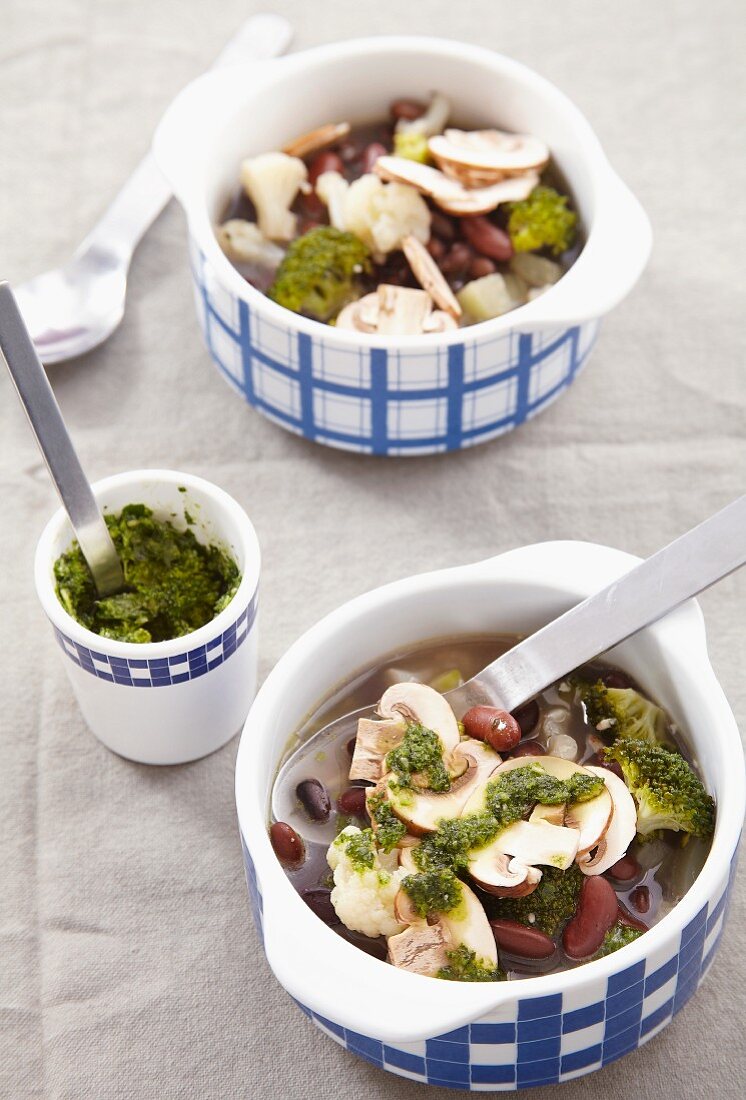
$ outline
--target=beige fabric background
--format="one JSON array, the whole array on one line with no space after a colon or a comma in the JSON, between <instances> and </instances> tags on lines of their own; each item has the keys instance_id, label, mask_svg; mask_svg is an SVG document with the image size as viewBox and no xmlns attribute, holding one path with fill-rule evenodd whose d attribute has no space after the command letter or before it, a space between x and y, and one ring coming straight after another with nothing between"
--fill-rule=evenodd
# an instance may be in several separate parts
<instances>
[{"instance_id":1,"label":"beige fabric background","mask_svg":"<svg viewBox=\"0 0 746 1100\"><path fill-rule=\"evenodd\" d=\"M264 675L298 634L336 604L382 582L424 569L469 561L536 539L574 537L602 541L645 555L743 491L746 453L743 317L744 197L744 32L741 0L649 4L643 0L473 0L469 4L429 0L276 0L297 27L296 48L368 32L430 32L495 46L534 66L567 91L591 119L613 162L651 214L656 236L653 261L636 291L607 321L591 364L568 395L520 432L455 457L377 461L336 453L296 439L244 407L217 377L199 340L191 302L182 215L171 206L135 257L126 319L112 341L82 361L53 368L52 381L91 478L138 466L170 466L206 475L235 495L253 516L264 550L261 668ZM378 1071L335 1046L309 1024L272 979L250 920L231 794L236 742L196 765L160 770L133 765L108 753L84 728L33 591L31 563L36 539L56 500L6 377L0 377L0 611L3 647L0 714L0 1094L13 1100L123 1100L365 1097L416 1100L421 1087ZM252 5L248 0L3 0L0 42L0 275L16 281L63 261L142 153L160 113L178 88L204 69ZM741 877L719 959L697 999L651 1045L592 1077L563 1087L562 1096L734 1097L743 1095L746 876ZM746 719L745 572L704 597L713 661L740 720ZM391 536L371 549L370 524Z\"/></svg>"}]
</instances>

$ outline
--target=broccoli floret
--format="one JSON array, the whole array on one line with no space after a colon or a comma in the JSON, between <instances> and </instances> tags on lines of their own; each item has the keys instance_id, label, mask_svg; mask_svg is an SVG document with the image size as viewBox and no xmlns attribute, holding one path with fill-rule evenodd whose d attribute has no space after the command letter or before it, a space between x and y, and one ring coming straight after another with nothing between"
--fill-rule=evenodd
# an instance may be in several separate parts
<instances>
[{"instance_id":1,"label":"broccoli floret","mask_svg":"<svg viewBox=\"0 0 746 1100\"><path fill-rule=\"evenodd\" d=\"M547 186L537 186L525 201L511 203L507 229L516 252L534 251L546 248L556 255L562 253L573 243L578 214L568 208L568 197Z\"/></svg>"},{"instance_id":2,"label":"broccoli floret","mask_svg":"<svg viewBox=\"0 0 746 1100\"><path fill-rule=\"evenodd\" d=\"M600 680L594 683L578 680L575 684L586 712L587 720L594 728L611 733L615 737L641 738L655 744L668 740L668 721L663 710L632 688L609 688Z\"/></svg>"},{"instance_id":3,"label":"broccoli floret","mask_svg":"<svg viewBox=\"0 0 746 1100\"><path fill-rule=\"evenodd\" d=\"M278 269L275 280L267 292L269 297L279 304L297 313L325 322L335 317L344 306L358 297L362 289L360 282L361 276L371 272L370 252L366 245L353 234L341 231L329 226L322 226L311 230L291 243Z\"/></svg>"},{"instance_id":4,"label":"broccoli floret","mask_svg":"<svg viewBox=\"0 0 746 1100\"><path fill-rule=\"evenodd\" d=\"M506 974L498 968L485 967L482 961L477 959L475 952L463 944L454 950L447 952L449 964L438 971L436 977L444 980L474 982L497 981L505 980Z\"/></svg>"},{"instance_id":5,"label":"broccoli floret","mask_svg":"<svg viewBox=\"0 0 746 1100\"><path fill-rule=\"evenodd\" d=\"M502 918L518 921L530 927L534 927L553 937L562 924L573 915L577 907L579 893L584 877L577 864L573 864L565 871L550 867L542 868L542 878L534 891L526 896L517 898L502 898L497 901L496 915Z\"/></svg>"},{"instance_id":6,"label":"broccoli floret","mask_svg":"<svg viewBox=\"0 0 746 1100\"><path fill-rule=\"evenodd\" d=\"M642 930L634 928L618 920L606 934L598 951L591 957L590 961L602 958L616 951L637 939L644 934Z\"/></svg>"},{"instance_id":7,"label":"broccoli floret","mask_svg":"<svg viewBox=\"0 0 746 1100\"><path fill-rule=\"evenodd\" d=\"M714 801L685 759L676 751L635 738L620 738L605 750L606 759L615 761L621 766L625 781L637 804L637 830L643 837L659 829L685 832L704 839L711 836L714 829Z\"/></svg>"}]
</instances>

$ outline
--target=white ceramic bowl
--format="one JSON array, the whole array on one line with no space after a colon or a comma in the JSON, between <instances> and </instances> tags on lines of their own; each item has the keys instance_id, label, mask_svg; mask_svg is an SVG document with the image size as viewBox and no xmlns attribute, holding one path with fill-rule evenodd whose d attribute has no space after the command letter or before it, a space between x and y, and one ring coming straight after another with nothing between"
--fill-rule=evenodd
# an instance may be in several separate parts
<instances>
[{"instance_id":1,"label":"white ceramic bowl","mask_svg":"<svg viewBox=\"0 0 746 1100\"><path fill-rule=\"evenodd\" d=\"M494 438L541 411L571 383L594 344L600 318L627 294L644 268L651 246L651 229L642 208L609 164L587 120L559 90L525 66L491 51L451 41L417 37L364 39L338 43L270 61L211 72L188 86L169 108L154 138L154 154L186 212L198 318L211 357L225 379L251 404L287 429L325 444L368 453L410 455L458 449ZM308 129L343 117L354 123L386 116L392 97L427 97L435 87L451 99L454 119L537 134L547 142L576 199L588 240L569 273L541 297L500 318L448 334L388 338L340 331L286 311L250 286L222 253L213 231L238 183L241 158L275 148Z\"/></svg>"},{"instance_id":2,"label":"white ceramic bowl","mask_svg":"<svg viewBox=\"0 0 746 1100\"><path fill-rule=\"evenodd\" d=\"M250 893L267 958L279 981L312 1019L333 1038L381 1067L428 1083L490 1091L555 1082L588 1073L649 1040L682 1007L708 969L723 926L728 888L744 815L745 796L743 754L735 721L709 663L701 613L693 601L609 653L610 659L645 685L676 720L718 805L715 839L703 870L680 903L643 937L612 955L561 974L488 985L442 982L396 970L345 942L318 919L298 896L272 851L267 835L268 805L273 778L286 741L327 693L382 657L429 639L471 633L531 632L632 567L638 560L618 551L586 543L564 542L533 545L476 565L417 576L377 589L339 608L302 636L278 663L259 692L246 723L237 758L236 797Z\"/></svg>"},{"instance_id":3,"label":"white ceramic bowl","mask_svg":"<svg viewBox=\"0 0 746 1100\"><path fill-rule=\"evenodd\" d=\"M201 543L222 545L235 559L243 576L234 597L222 612L198 630L174 640L142 644L127 643L100 637L73 620L56 596L53 563L73 542L73 533L65 512L61 508L48 523L38 543L35 561L35 578L38 595L65 658L64 664L85 720L94 734L110 749L127 758L150 764L175 764L197 759L219 748L239 731L255 694L257 674L257 608L260 554L255 531L246 513L226 492L202 478L168 470L141 470L119 474L94 483L93 492L103 511L116 512L129 503L143 503L152 508L157 518L186 527L185 510L194 519L194 534Z\"/></svg>"}]
</instances>

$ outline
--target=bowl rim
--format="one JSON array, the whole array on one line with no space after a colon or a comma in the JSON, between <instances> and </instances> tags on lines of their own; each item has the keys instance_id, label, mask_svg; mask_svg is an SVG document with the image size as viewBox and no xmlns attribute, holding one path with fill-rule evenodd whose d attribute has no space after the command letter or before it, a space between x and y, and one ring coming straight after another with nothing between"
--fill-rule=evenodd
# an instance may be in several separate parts
<instances>
[{"instance_id":1,"label":"bowl rim","mask_svg":"<svg viewBox=\"0 0 746 1100\"><path fill-rule=\"evenodd\" d=\"M233 622L239 609L250 603L258 589L261 567L261 550L255 529L247 513L235 499L217 485L199 476L168 469L139 469L118 473L93 482L91 486L96 500L101 502L110 491L131 485L133 490L143 483L184 486L199 491L235 522L240 548L246 563L239 586L231 600L219 614L196 630L176 638L158 642L136 643L102 637L79 623L64 608L56 595L52 572L54 543L62 530L70 523L63 506L59 508L47 522L38 541L34 561L34 574L37 594L45 613L55 628L84 647L124 657L147 660L173 656L206 643L229 627Z\"/></svg>"},{"instance_id":2,"label":"bowl rim","mask_svg":"<svg viewBox=\"0 0 746 1100\"><path fill-rule=\"evenodd\" d=\"M594 591L594 572L617 577L641 559L597 544L564 541L533 544L478 563L411 576L382 586L342 604L304 632L276 664L257 695L241 735L236 763L236 800L240 832L253 861L264 898L264 951L280 983L295 997L326 1018L343 1020L356 1031L390 1042L411 1042L455 1029L513 1001L543 997L597 983L668 948L700 910L710 902L729 871L740 835L746 801L744 768L726 768L722 791L716 791L718 806L715 837L702 870L681 900L647 933L617 953L567 971L499 983L499 989L449 982L449 1013L444 1027L439 995L431 979L387 968L382 976L383 965L334 934L304 904L272 851L266 828L267 790L261 807L253 803L247 763L249 743L270 735L266 726L276 699L285 692L319 641L332 639L367 613L418 590L423 598L431 589L455 585L467 578L505 580L506 572L493 574L495 568L507 570L508 580L517 584L525 570L530 583L540 584L533 566L550 560L564 564L579 554L581 566L575 563L575 583L563 589L557 568L546 570L546 585L560 591ZM355 966L364 985L386 986L399 999L427 1004L438 1025L426 1021L403 1032L399 1024L382 1019L374 1029L370 1014L347 998L340 1013L331 982L323 988L314 987L285 961L277 941L277 928L290 912L299 937L336 957L347 974ZM695 663L698 674L689 680L713 717L721 752L726 746L736 759L743 761L743 750L734 717L708 659L702 614L696 601L689 602L645 630L660 642L669 668L685 669Z\"/></svg>"},{"instance_id":3,"label":"bowl rim","mask_svg":"<svg viewBox=\"0 0 746 1100\"><path fill-rule=\"evenodd\" d=\"M431 352L436 348L486 341L524 327L562 328L562 322L554 318L546 324L541 315L553 304L559 287L567 291L569 277L574 283L585 273L591 244L596 241L601 223L613 218L619 203L600 203L601 194L614 195L614 183L623 185L609 163L590 124L572 100L554 84L522 62L480 46L435 37L413 36L372 36L323 45L258 64L249 83L242 69L233 69L233 79L241 75L244 97L275 81L295 78L313 64L320 66L339 57L428 51L434 57L451 57L505 74L516 83L529 87L560 110L589 171L592 211L580 210L587 231L582 250L563 276L542 295L494 319L442 333L394 336L348 332L305 317L279 305L245 281L219 246L203 189L189 200L180 198L186 210L189 230L201 254L208 261L220 284L275 325L321 342L327 347L366 352L376 349ZM192 83L185 91L215 82L230 81L231 68L205 74ZM641 269L650 251L650 240L643 234L640 239ZM159 154L160 127L155 140L156 159ZM568 320L564 327L579 323Z\"/></svg>"}]
</instances>

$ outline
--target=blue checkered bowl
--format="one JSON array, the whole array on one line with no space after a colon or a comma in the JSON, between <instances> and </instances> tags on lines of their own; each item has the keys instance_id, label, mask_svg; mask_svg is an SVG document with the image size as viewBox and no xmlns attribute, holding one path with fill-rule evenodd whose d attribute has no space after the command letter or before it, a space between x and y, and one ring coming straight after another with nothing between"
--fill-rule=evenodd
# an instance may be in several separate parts
<instances>
[{"instance_id":1,"label":"blue checkered bowl","mask_svg":"<svg viewBox=\"0 0 746 1100\"><path fill-rule=\"evenodd\" d=\"M329 1037L383 1069L420 1082L485 1092L566 1081L599 1068L654 1038L686 1003L710 968L723 928L746 800L742 748L734 719L709 663L701 613L693 601L612 651L608 657L646 686L673 716L718 805L716 835L704 867L684 898L643 937L612 955L563 973L496 984L449 983L400 971L358 950L323 924L298 896L275 856L267 836L268 805L274 775L291 736L324 697L378 660L428 639L468 633L531 632L628 570L639 559L601 546L566 541L527 547L480 564L415 577L374 590L333 612L299 639L278 663L257 695L243 731L236 767L236 797L248 884L256 926L274 974L306 1015Z\"/></svg>"},{"instance_id":2,"label":"blue checkered bowl","mask_svg":"<svg viewBox=\"0 0 746 1100\"><path fill-rule=\"evenodd\" d=\"M241 506L221 489L200 477L168 470L136 470L97 481L92 488L101 509L113 514L129 503L146 503L160 520L168 520L182 529L190 524L199 542L220 545L232 555L243 575L233 599L216 618L190 634L167 641L137 644L105 638L86 629L69 615L56 596L53 563L72 543L74 537L67 515L61 508L49 521L39 541L35 559L35 580L40 602L52 626L66 670L84 718L90 729L108 748L122 756L147 764L175 764L197 759L221 747L240 730L253 698L257 680L257 610L260 552L255 530Z\"/></svg>"},{"instance_id":3,"label":"blue checkered bowl","mask_svg":"<svg viewBox=\"0 0 746 1100\"><path fill-rule=\"evenodd\" d=\"M641 273L652 245L649 222L636 199L612 170L586 119L558 89L522 65L479 47L420 37L364 39L321 47L281 59L211 72L187 87L169 108L156 134L153 151L187 214L190 256L199 324L212 360L225 380L250 404L286 429L326 445L378 455L415 455L455 450L495 438L537 414L565 390L585 363L596 338L600 318L626 295ZM335 330L287 311L254 289L242 278L219 248L213 231L237 185L241 158L277 147L303 131L342 116L355 123L386 114L392 96L425 97L435 85L452 100L454 117L539 135L546 141L578 204L587 241L572 269L544 295L501 318L444 334L387 338Z\"/></svg>"}]
</instances>

